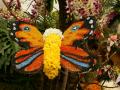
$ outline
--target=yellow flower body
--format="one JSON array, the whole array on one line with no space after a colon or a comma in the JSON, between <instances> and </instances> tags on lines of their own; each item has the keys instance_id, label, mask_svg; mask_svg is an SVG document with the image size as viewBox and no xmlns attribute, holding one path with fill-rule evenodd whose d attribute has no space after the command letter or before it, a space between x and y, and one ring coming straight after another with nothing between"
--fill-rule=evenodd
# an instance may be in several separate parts
<instances>
[{"instance_id":1,"label":"yellow flower body","mask_svg":"<svg viewBox=\"0 0 120 90\"><path fill-rule=\"evenodd\" d=\"M51 79L56 78L54 77L58 76L60 68L61 70L60 61L60 51L61 41L61 37L58 35L54 33L50 33L52 34L47 35L44 40L45 40L44 45L44 49L43 47L44 51L44 66L43 71L48 78Z\"/></svg>"}]
</instances>

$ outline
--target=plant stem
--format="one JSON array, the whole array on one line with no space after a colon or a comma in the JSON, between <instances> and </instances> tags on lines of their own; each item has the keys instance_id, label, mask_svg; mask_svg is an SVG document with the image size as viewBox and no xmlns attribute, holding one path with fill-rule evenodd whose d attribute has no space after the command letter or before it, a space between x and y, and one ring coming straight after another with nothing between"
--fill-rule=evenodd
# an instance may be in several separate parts
<instances>
[{"instance_id":1,"label":"plant stem","mask_svg":"<svg viewBox=\"0 0 120 90\"><path fill-rule=\"evenodd\" d=\"M5 1L6 0L2 0L7 9L14 18L18 19L16 15L14 14Z\"/></svg>"},{"instance_id":2,"label":"plant stem","mask_svg":"<svg viewBox=\"0 0 120 90\"><path fill-rule=\"evenodd\" d=\"M65 76L63 78L63 82L61 90L66 90L67 81L68 79L68 70L66 68L65 72Z\"/></svg>"}]
</instances>

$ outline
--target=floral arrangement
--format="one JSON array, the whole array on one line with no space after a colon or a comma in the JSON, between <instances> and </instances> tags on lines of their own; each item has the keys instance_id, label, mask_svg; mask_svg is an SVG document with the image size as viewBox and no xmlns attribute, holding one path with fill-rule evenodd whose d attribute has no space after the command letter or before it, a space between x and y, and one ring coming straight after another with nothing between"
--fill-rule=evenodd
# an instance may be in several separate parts
<instances>
[{"instance_id":1,"label":"floral arrangement","mask_svg":"<svg viewBox=\"0 0 120 90\"><path fill-rule=\"evenodd\" d=\"M45 41L44 45L44 49L43 47L44 51L44 67L43 72L44 70L46 77L47 75L49 79L52 79L56 77L57 76L58 76L60 68L61 70L60 61L60 52L61 40L63 36L62 37L62 32L58 29L52 28L48 28L50 29L46 29L44 35L43 33L44 43Z\"/></svg>"},{"instance_id":2,"label":"floral arrangement","mask_svg":"<svg viewBox=\"0 0 120 90\"><path fill-rule=\"evenodd\" d=\"M88 16L95 16L97 20L97 28L94 33L93 37L90 37L90 39L85 41L76 41L77 45L90 51L89 52L89 53L96 56L97 64L92 67L94 69L84 73L79 73L80 77L79 81L84 82L89 82L95 79L99 79L100 81L104 80L106 81L113 80L119 83L120 81L119 77L120 71L119 53L120 43L119 37L120 33L120 20L117 16L117 20L115 22L114 20L117 15L120 16L119 13L120 9L119 6L120 0L69 0L65 0L66 4L66 5L65 9L61 9L71 16L63 19L65 19L65 22L68 18L71 20L77 21L77 20L81 19L81 16L87 17ZM39 2L34 5L33 4L32 14L22 11L19 7L18 9L19 4L18 4L13 7L11 6L16 3L11 4L10 10L7 5L6 3L6 7L8 8L4 8L0 9L0 38L1 36L0 43L0 69L1 69L5 68L5 72L10 64L11 60L10 60L16 51L20 50L21 48L13 42L12 41L9 35L9 28L7 27L7 23L11 23L15 20L23 18L29 19L32 18L31 24L32 23L41 28L41 32L46 32L43 34L44 42L44 63L43 70L46 76L50 79L52 79L59 75L59 70L61 70L60 61L60 49L61 43L62 37L63 39L62 32L58 29L54 29L59 27L60 26L64 26L65 24L66 23L62 23L62 25L60 25L59 20L59 13L57 12L49 12L49 10L45 10L45 12L42 10L47 8L43 7L46 5L43 1L45 0L38 1L40 0L35 0L34 1ZM113 23L116 22L116 24L114 28ZM99 89L99 85L95 87ZM55 0L48 0L52 2ZM90 88L92 87L91 85Z\"/></svg>"},{"instance_id":3,"label":"floral arrangement","mask_svg":"<svg viewBox=\"0 0 120 90\"><path fill-rule=\"evenodd\" d=\"M92 15L95 16L100 14L101 8L102 7L101 4L100 0L66 0L67 6L66 5L67 13L69 13L74 16L76 17L74 18L78 18L82 16L88 16Z\"/></svg>"}]
</instances>

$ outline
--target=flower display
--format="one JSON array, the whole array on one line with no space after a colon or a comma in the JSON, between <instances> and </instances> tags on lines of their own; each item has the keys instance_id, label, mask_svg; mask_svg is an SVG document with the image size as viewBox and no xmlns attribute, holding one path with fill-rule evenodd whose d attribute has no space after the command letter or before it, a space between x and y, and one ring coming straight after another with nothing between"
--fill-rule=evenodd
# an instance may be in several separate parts
<instances>
[{"instance_id":1,"label":"flower display","mask_svg":"<svg viewBox=\"0 0 120 90\"><path fill-rule=\"evenodd\" d=\"M111 35L108 39L108 44L110 45L107 46L107 50L110 52L112 46L114 45L118 46L118 41L117 43L118 37L117 35Z\"/></svg>"},{"instance_id":2,"label":"flower display","mask_svg":"<svg viewBox=\"0 0 120 90\"><path fill-rule=\"evenodd\" d=\"M41 82L41 87L46 90L50 89L53 90L55 89L74 90L70 88L75 88L75 90L79 90L82 88L85 90L100 90L104 87L108 87L104 83L109 80L116 81L116 84L120 84L120 17L120 0L59 0L0 0L6 6L0 9L0 43L1 41L0 48L0 65L2 80L3 81L15 82L22 83L25 77L25 81L30 79L30 83L32 79L36 87L36 81ZM13 76L11 72L9 76L9 74L11 71L17 75ZM63 31L63 35L60 30L55 28L59 28ZM57 11L56 5L60 8ZM80 87L85 83L84 87ZM60 74L61 73L60 77L56 77ZM37 75L43 76L41 78ZM27 82L27 89L28 87L28 80ZM16 72L20 73L19 76ZM36 77L40 78L39 81ZM99 82L104 82L102 84ZM110 89L112 87L109 85ZM39 73L42 71L43 73ZM56 82L56 86L54 85Z\"/></svg>"},{"instance_id":3,"label":"flower display","mask_svg":"<svg viewBox=\"0 0 120 90\"><path fill-rule=\"evenodd\" d=\"M45 40L44 45L44 67L43 71L44 71L46 76L50 79L52 79L56 77L57 76L58 76L60 68L61 68L60 63L60 49L61 43L62 33L59 29L55 29L49 28L51 29L47 29L44 34L43 36L44 38L44 42Z\"/></svg>"},{"instance_id":4,"label":"flower display","mask_svg":"<svg viewBox=\"0 0 120 90\"><path fill-rule=\"evenodd\" d=\"M66 0L67 5L66 10L67 8L67 13L71 13L70 14L75 16L76 18L82 16L98 15L100 14L101 6L100 0Z\"/></svg>"},{"instance_id":5,"label":"flower display","mask_svg":"<svg viewBox=\"0 0 120 90\"><path fill-rule=\"evenodd\" d=\"M117 17L117 13L111 10L111 11L103 15L102 15L101 19L98 20L99 26L101 29L105 28L111 21L116 15Z\"/></svg>"}]
</instances>

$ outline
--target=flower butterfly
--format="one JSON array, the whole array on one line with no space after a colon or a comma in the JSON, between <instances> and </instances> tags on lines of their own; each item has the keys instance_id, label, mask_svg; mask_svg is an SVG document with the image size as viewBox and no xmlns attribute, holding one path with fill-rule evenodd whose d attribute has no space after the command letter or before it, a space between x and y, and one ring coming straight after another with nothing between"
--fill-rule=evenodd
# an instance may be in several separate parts
<instances>
[{"instance_id":1,"label":"flower butterfly","mask_svg":"<svg viewBox=\"0 0 120 90\"><path fill-rule=\"evenodd\" d=\"M93 17L89 17L84 20L78 21L73 23L67 28L63 34L62 41L57 34L60 33L59 35L62 36L62 32L59 30L53 29L49 29L52 31L46 30L44 35L43 36L39 30L38 30L36 26L31 24L19 21L14 22L12 26L12 29L10 34L13 39L22 47L23 47L21 51L16 52L13 62L13 65L16 70L22 73L35 73L39 72L42 68L43 67L44 72L48 72L48 78L53 79L54 77L58 75L60 67L62 67L68 69L69 71L76 72L81 72L85 70L88 70L92 65L92 60L93 60L87 52L81 48L77 48L73 46L74 41L77 40L82 40L86 39L90 36L92 32L95 28L91 27L91 25L94 26L94 22L96 21L91 18ZM45 59L47 59L51 60L51 64L48 64L47 60L45 63ZM46 33L52 33L49 35L49 39ZM47 54L49 57L50 58L45 57ZM56 54L60 57L55 56L54 55ZM57 62L57 59L59 59L61 60ZM52 69L48 67L51 65ZM55 57L52 57L52 55L53 55ZM55 44L58 43L58 45ZM60 49L58 47L59 45ZM46 66L47 70L45 68ZM55 68L57 67L58 69Z\"/></svg>"}]
</instances>

